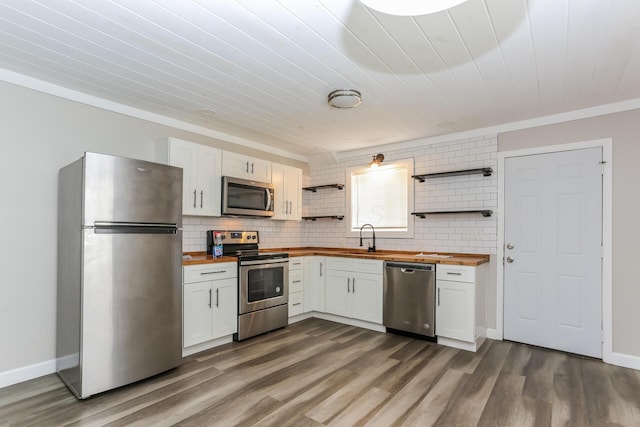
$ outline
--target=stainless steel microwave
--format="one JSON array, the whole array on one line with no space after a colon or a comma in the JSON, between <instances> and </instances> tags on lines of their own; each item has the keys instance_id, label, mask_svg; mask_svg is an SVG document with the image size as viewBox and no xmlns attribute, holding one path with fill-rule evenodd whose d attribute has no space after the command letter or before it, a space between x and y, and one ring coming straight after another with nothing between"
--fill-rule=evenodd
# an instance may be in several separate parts
<instances>
[{"instance_id":1,"label":"stainless steel microwave","mask_svg":"<svg viewBox=\"0 0 640 427\"><path fill-rule=\"evenodd\" d=\"M274 215L274 188L272 184L224 176L222 179L222 215L270 217Z\"/></svg>"}]
</instances>

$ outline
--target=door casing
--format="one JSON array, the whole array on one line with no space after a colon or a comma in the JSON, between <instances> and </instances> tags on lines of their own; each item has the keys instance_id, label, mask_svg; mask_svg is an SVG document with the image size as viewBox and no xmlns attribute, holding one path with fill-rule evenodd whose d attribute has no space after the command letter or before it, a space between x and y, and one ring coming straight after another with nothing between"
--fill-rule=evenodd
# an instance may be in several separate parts
<instances>
[{"instance_id":1,"label":"door casing","mask_svg":"<svg viewBox=\"0 0 640 427\"><path fill-rule=\"evenodd\" d=\"M548 146L517 150L498 152L498 206L499 217L498 221L497 276L496 305L496 333L491 338L502 340L504 328L504 270L503 265L504 255L504 219L506 215L504 209L504 176L505 160L508 158L539 154L546 154L579 149L598 147L602 147L603 153L603 175L602 200L603 204L602 221L603 244L602 263L602 298L603 362L614 363L612 344L612 167L612 139L608 138L565 144Z\"/></svg>"}]
</instances>

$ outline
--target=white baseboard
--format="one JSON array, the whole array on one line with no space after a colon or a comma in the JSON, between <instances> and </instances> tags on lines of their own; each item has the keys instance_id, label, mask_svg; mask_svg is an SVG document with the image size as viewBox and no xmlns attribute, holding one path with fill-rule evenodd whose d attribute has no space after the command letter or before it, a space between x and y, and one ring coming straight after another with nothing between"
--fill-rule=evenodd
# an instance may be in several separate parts
<instances>
[{"instance_id":1,"label":"white baseboard","mask_svg":"<svg viewBox=\"0 0 640 427\"><path fill-rule=\"evenodd\" d=\"M486 337L493 340L502 340L502 337L499 337L496 329L494 329L488 328L486 331Z\"/></svg>"},{"instance_id":2,"label":"white baseboard","mask_svg":"<svg viewBox=\"0 0 640 427\"><path fill-rule=\"evenodd\" d=\"M640 357L619 353L612 352L605 362L622 367L638 370L640 370Z\"/></svg>"},{"instance_id":3,"label":"white baseboard","mask_svg":"<svg viewBox=\"0 0 640 427\"><path fill-rule=\"evenodd\" d=\"M26 366L3 372L0 372L0 388L6 387L15 384L26 381L56 372L56 359L46 361Z\"/></svg>"}]
</instances>

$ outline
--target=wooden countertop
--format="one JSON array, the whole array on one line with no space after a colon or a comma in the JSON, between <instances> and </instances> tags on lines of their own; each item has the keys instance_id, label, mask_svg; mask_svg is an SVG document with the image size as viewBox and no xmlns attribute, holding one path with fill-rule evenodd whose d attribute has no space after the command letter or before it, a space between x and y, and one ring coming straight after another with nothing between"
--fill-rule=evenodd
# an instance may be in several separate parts
<instances>
[{"instance_id":1,"label":"wooden countertop","mask_svg":"<svg viewBox=\"0 0 640 427\"><path fill-rule=\"evenodd\" d=\"M310 256L314 255L323 256L332 256L389 261L411 262L455 265L476 266L489 262L489 255L477 254L445 253L438 252L437 254L428 251L424 251L424 256L414 251L400 251L384 250L371 253L364 250L348 248L304 247L294 247L292 248L275 248L261 249L261 252L287 252L289 257ZM182 261L183 266L188 265L194 265L211 263L230 262L236 262L237 258L226 256L219 258L215 258L202 252L190 252L191 259ZM425 256L426 255L438 255L436 256Z\"/></svg>"},{"instance_id":2,"label":"wooden countertop","mask_svg":"<svg viewBox=\"0 0 640 427\"><path fill-rule=\"evenodd\" d=\"M448 253L424 251L423 253L414 251L404 251L382 250L371 253L364 250L348 248L335 248L310 247L306 248L272 248L267 251L277 251L288 252L290 257L319 255L320 256L333 256L390 261L426 263L456 265L477 266L489 262L489 255L477 254ZM438 255L436 256L424 256L426 255Z\"/></svg>"},{"instance_id":3,"label":"wooden countertop","mask_svg":"<svg viewBox=\"0 0 640 427\"><path fill-rule=\"evenodd\" d=\"M211 255L207 255L206 252L188 252L184 254L191 256L191 259L184 259L183 255L182 266L192 265L209 264L229 262L237 262L237 257L224 256L219 258L215 258Z\"/></svg>"}]
</instances>

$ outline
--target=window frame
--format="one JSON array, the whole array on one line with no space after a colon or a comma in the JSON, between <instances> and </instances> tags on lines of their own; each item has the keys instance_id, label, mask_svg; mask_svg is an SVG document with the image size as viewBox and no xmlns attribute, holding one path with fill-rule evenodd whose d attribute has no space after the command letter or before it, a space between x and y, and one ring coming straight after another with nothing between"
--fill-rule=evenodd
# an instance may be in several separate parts
<instances>
[{"instance_id":1,"label":"window frame","mask_svg":"<svg viewBox=\"0 0 640 427\"><path fill-rule=\"evenodd\" d=\"M403 166L407 168L407 180L406 184L407 194L407 229L404 231L396 231L380 229L376 228L376 238L387 238L410 239L414 238L414 226L415 218L411 214L414 208L414 180L411 175L414 175L414 158L401 159L379 166L379 170L395 168L399 166ZM351 226L352 218L352 175L355 173L369 171L369 165L346 168L346 182L348 183L346 190L346 213L345 217L346 223L346 237L360 237L360 229L352 230ZM368 227L369 232L366 236L370 236L370 230ZM377 224L372 224L375 228Z\"/></svg>"}]
</instances>

